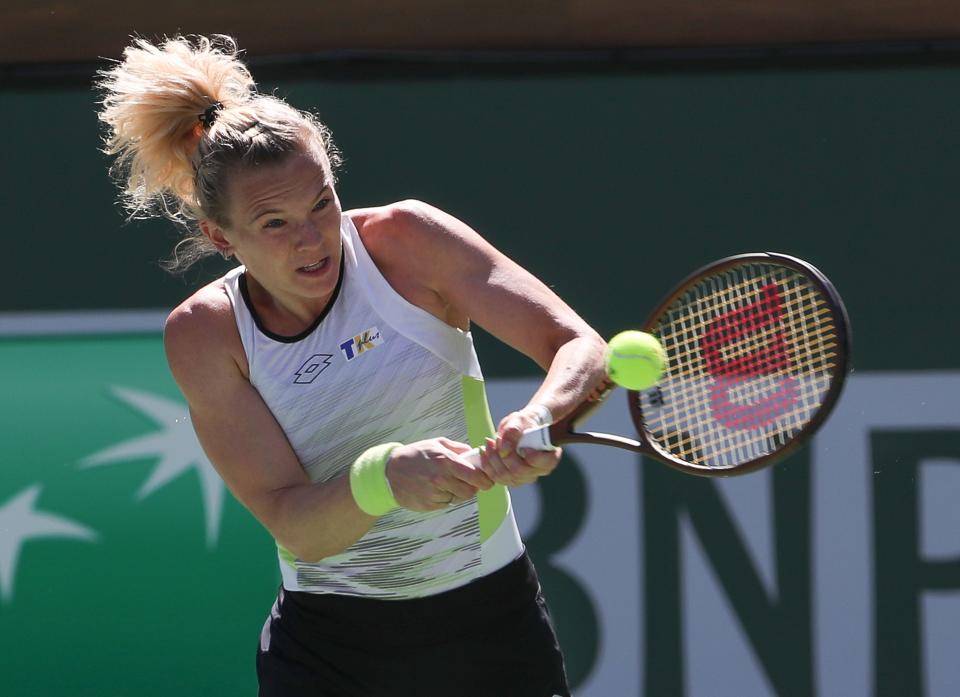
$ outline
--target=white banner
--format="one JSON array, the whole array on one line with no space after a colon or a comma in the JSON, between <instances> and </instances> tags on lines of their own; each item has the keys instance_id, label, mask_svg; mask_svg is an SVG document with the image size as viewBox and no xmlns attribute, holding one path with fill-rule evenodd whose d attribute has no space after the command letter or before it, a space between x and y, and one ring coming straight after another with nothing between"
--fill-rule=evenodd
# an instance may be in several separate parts
<instances>
[{"instance_id":1,"label":"white banner","mask_svg":"<svg viewBox=\"0 0 960 697\"><path fill-rule=\"evenodd\" d=\"M790 525L776 509L772 469L737 478L713 480L763 593L756 610L736 611L739 590L725 586L699 532L684 511L678 512L682 654L676 657L682 693L668 697L761 697L799 693L799 684L809 680L814 695L862 697L891 693L887 686L907 677L887 675L877 656L891 637L877 638L876 618L888 610L877 606L877 588L890 586L889 580L878 576L874 502L882 495L883 477L900 476L897 467L914 467L919 474L916 493L917 520L900 519L900 498L880 514L886 527L919 526L915 557L895 566L920 568L915 585L889 591L893 599L916 600L919 614L919 695L960 695L960 584L949 580L960 559L960 450L926 456L918 449L916 462L892 462L891 469L879 470L884 454L872 452L871 436L904 432L922 442L922 432L960 435L960 373L881 373L852 375L832 416L808 447L809 472L799 472L810 484L808 537L811 549L799 588L809 587L809 646L790 646L783 664L761 657L762 627L752 642L746 625L779 607L784 579L778 578L778 562L797 551L778 548L777 525ZM643 474L632 453L595 446L572 446L567 451L581 468L586 481L587 512L585 522L571 542L549 560L584 587L594 606L599 626L599 652L578 697L667 696L645 692L659 681L646 675L646 643L661 640L646 635L645 588L656 575L670 571L647 563L644 551ZM493 381L488 388L494 421L526 402L537 386L536 380ZM542 517L542 502L536 486L514 490L514 506L526 538L536 531ZM616 394L590 422L590 430L629 433L633 430L621 396ZM904 516L910 513L911 491L902 492ZM810 666L790 665L792 651ZM793 670L800 683L782 682ZM664 467L647 460L645 468Z\"/></svg>"}]
</instances>

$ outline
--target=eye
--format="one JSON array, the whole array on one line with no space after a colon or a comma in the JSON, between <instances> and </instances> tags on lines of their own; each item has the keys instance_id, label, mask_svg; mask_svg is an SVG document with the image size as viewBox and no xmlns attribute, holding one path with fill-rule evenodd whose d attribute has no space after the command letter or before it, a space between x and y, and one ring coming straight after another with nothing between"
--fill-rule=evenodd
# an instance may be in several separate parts
<instances>
[{"instance_id":1,"label":"eye","mask_svg":"<svg viewBox=\"0 0 960 697\"><path fill-rule=\"evenodd\" d=\"M264 228L277 228L281 227L285 225L285 221L281 219L270 219L264 224Z\"/></svg>"},{"instance_id":2,"label":"eye","mask_svg":"<svg viewBox=\"0 0 960 697\"><path fill-rule=\"evenodd\" d=\"M330 198L322 198L317 202L313 208L314 211L318 211L323 209L327 207L330 202Z\"/></svg>"}]
</instances>

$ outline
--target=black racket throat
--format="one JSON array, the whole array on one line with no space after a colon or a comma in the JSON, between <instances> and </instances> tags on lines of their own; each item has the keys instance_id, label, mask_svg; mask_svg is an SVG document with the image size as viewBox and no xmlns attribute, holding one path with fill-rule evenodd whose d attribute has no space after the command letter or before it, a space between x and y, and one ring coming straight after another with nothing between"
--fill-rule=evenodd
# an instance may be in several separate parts
<instances>
[{"instance_id":1,"label":"black racket throat","mask_svg":"<svg viewBox=\"0 0 960 697\"><path fill-rule=\"evenodd\" d=\"M577 444L590 444L611 446L639 453L644 452L644 446L641 441L624 436L594 432L569 431L564 427L553 426L550 430L551 438L556 445Z\"/></svg>"}]
</instances>

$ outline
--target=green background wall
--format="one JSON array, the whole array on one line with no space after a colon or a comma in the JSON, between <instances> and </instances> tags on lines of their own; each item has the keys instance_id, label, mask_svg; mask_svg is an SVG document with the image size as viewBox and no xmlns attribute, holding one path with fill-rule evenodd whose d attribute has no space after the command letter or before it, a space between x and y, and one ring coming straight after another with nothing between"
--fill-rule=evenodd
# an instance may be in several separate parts
<instances>
[{"instance_id":1,"label":"green background wall","mask_svg":"<svg viewBox=\"0 0 960 697\"><path fill-rule=\"evenodd\" d=\"M345 209L409 198L425 199L464 219L544 280L606 335L641 321L662 293L690 270L721 256L748 251L780 251L806 258L829 275L845 298L854 328L856 372L932 371L953 376L960 370L960 323L953 299L958 256L956 174L960 151L960 68L887 66L870 68L699 70L584 74L279 81L261 86L321 115L346 156L338 190ZM38 507L82 522L112 546L40 541L23 546L13 600L0 604L0 665L17 695L169 694L159 680L168 665L179 694L252 693L252 647L276 581L269 541L239 505L227 499L216 545L203 545L196 479L179 479L163 491L183 505L172 509L143 488L158 454L127 455L142 466L113 479L83 460L156 424L143 412L119 411L129 400L116 387L134 385L177 401L156 336L114 338L0 338L0 506L41 480ZM224 269L213 261L180 278L168 276L156 264L172 246L177 231L166 221L124 223L99 145L93 95L87 88L0 90L0 127L7 136L0 169L5 216L0 283L0 336L15 314L56 310L167 309ZM543 583L554 595L560 630L568 632L571 673L580 683L599 659L590 618L577 591L549 569ZM478 347L488 378L536 375L533 364L479 332ZM580 502L557 520L530 540L534 552L545 557L571 540L586 503ZM784 510L809 506L786 482L805 483L807 456L803 452L783 466L774 488ZM673 492L680 508L711 497L678 475L663 472L646 483ZM682 694L684 686L647 674L645 695ZM901 697L920 684L880 678L871 690ZM571 495L584 486L580 466L572 466L553 490ZM915 513L880 508L876 526L898 527L897 516ZM937 456L960 461L957 438L946 436ZM642 523L649 541L667 524L647 514ZM906 452L926 441L919 432L895 444ZM804 538L803 516L779 532ZM896 675L897 647L880 646ZM948 574L943 590L960 591L960 582ZM919 409L919 401L905 400L903 410ZM771 693L787 694L775 679Z\"/></svg>"},{"instance_id":2,"label":"green background wall","mask_svg":"<svg viewBox=\"0 0 960 697\"><path fill-rule=\"evenodd\" d=\"M288 82L261 86L317 112L330 126L347 159L338 190L345 208L380 204L411 196L451 210L544 278L605 333L643 316L664 289L697 265L731 253L771 249L803 256L825 270L845 296L858 333L858 369L956 368L956 321L936 332L936 340L918 341L916 331L902 331L910 313L947 298L958 247L953 225L958 213L955 172L960 153L960 68L918 67L805 71L756 70L555 77ZM164 221L124 225L98 144L93 95L88 90L0 91L0 123L9 136L4 147L2 175L8 271L0 282L0 310L172 307L206 276L194 273L184 280L164 276L155 263L171 249L175 229ZM491 346L487 360L495 371L525 372L529 369Z\"/></svg>"}]
</instances>

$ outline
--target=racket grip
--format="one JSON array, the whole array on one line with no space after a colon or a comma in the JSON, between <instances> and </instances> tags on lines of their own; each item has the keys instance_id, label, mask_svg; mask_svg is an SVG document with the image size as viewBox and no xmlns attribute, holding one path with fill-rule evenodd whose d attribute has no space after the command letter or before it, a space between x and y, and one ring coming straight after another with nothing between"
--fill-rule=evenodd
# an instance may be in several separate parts
<instances>
[{"instance_id":1,"label":"racket grip","mask_svg":"<svg viewBox=\"0 0 960 697\"><path fill-rule=\"evenodd\" d=\"M549 430L551 424L547 424L529 429L522 434L518 444L518 449L525 448L535 450L551 450L555 447L551 440ZM480 463L480 448L475 448L461 456L474 467L479 467Z\"/></svg>"}]
</instances>

